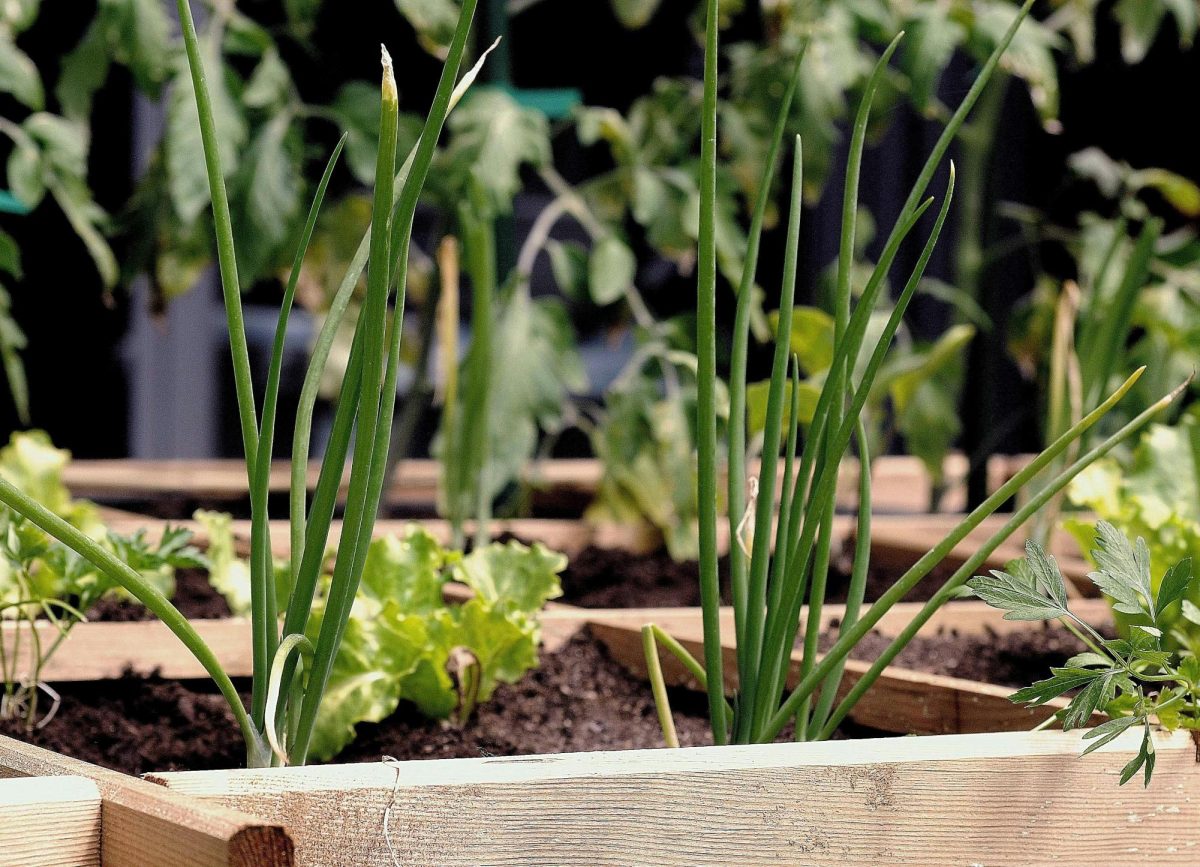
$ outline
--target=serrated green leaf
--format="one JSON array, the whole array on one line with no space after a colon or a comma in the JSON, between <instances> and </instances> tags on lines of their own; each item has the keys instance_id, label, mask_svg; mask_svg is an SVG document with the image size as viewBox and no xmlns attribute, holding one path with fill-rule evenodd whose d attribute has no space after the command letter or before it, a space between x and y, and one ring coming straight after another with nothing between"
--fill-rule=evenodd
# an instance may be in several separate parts
<instances>
[{"instance_id":1,"label":"serrated green leaf","mask_svg":"<svg viewBox=\"0 0 1200 867\"><path fill-rule=\"evenodd\" d=\"M1113 664L1113 660L1106 656L1090 651L1078 654L1068 659L1063 665L1068 668L1076 668L1099 667L1110 668Z\"/></svg>"},{"instance_id":2,"label":"serrated green leaf","mask_svg":"<svg viewBox=\"0 0 1200 867\"><path fill-rule=\"evenodd\" d=\"M97 20L88 29L78 44L62 61L60 74L55 93L64 115L72 120L86 122L91 117L93 96L107 78L111 59L103 27Z\"/></svg>"},{"instance_id":3,"label":"serrated green leaf","mask_svg":"<svg viewBox=\"0 0 1200 867\"><path fill-rule=\"evenodd\" d=\"M1067 731L1087 725L1093 714L1107 704L1114 697L1116 689L1114 678L1114 673L1110 671L1095 678L1075 696L1071 700L1062 716L1063 731Z\"/></svg>"},{"instance_id":4,"label":"serrated green leaf","mask_svg":"<svg viewBox=\"0 0 1200 867\"><path fill-rule=\"evenodd\" d=\"M548 120L541 112L521 106L510 94L495 88L478 87L471 89L446 121L451 134L450 143L439 156L440 171L436 182L446 190L442 195L457 201L464 191L476 187L483 192L491 215L510 213L515 195L521 187L520 171L523 166L542 167L550 162L551 155Z\"/></svg>"},{"instance_id":5,"label":"serrated green leaf","mask_svg":"<svg viewBox=\"0 0 1200 867\"><path fill-rule=\"evenodd\" d=\"M1064 605L1043 595L1024 581L1008 573L993 570L990 577L980 575L966 582L977 596L990 605L1005 611L1004 618L1010 620L1051 620L1066 616L1068 612Z\"/></svg>"},{"instance_id":6,"label":"serrated green leaf","mask_svg":"<svg viewBox=\"0 0 1200 867\"><path fill-rule=\"evenodd\" d=\"M98 22L103 28L113 59L130 69L139 88L149 96L156 97L169 74L171 51L171 25L164 4L156 0L100 0L98 7Z\"/></svg>"},{"instance_id":7,"label":"serrated green leaf","mask_svg":"<svg viewBox=\"0 0 1200 867\"><path fill-rule=\"evenodd\" d=\"M1084 687L1096 679L1116 672L1111 671L1077 668L1053 668L1052 677L1036 682L1031 686L1020 689L1009 698L1013 702L1038 706L1071 690Z\"/></svg>"},{"instance_id":8,"label":"serrated green leaf","mask_svg":"<svg viewBox=\"0 0 1200 867\"><path fill-rule=\"evenodd\" d=\"M1137 542L1131 545L1126 537L1111 524L1101 520L1097 525L1096 547L1092 553L1100 571L1092 573L1088 576L1099 589L1114 599L1114 609L1127 614L1147 613L1152 619L1154 615L1153 604L1154 596L1151 590L1149 552L1144 539L1138 537Z\"/></svg>"},{"instance_id":9,"label":"serrated green leaf","mask_svg":"<svg viewBox=\"0 0 1200 867\"><path fill-rule=\"evenodd\" d=\"M416 524L407 527L402 535L390 534L373 540L370 544L360 584L360 599L374 603L380 610L386 602L393 602L405 613L419 613L428 612L444 606L442 591L446 579L442 572L451 557L428 531Z\"/></svg>"},{"instance_id":10,"label":"serrated green leaf","mask_svg":"<svg viewBox=\"0 0 1200 867\"><path fill-rule=\"evenodd\" d=\"M1145 722L1144 729L1144 734L1139 753L1123 768L1119 783L1123 785L1131 779L1144 766L1144 785L1148 787L1155 764L1155 751L1148 721Z\"/></svg>"},{"instance_id":11,"label":"serrated green leaf","mask_svg":"<svg viewBox=\"0 0 1200 867\"><path fill-rule=\"evenodd\" d=\"M1160 615L1172 604L1183 599L1188 592L1192 580L1191 559L1186 558L1167 570L1160 583L1156 600L1156 609Z\"/></svg>"},{"instance_id":12,"label":"serrated green leaf","mask_svg":"<svg viewBox=\"0 0 1200 867\"><path fill-rule=\"evenodd\" d=\"M481 599L507 613L531 614L539 610L547 600L559 597L562 593L558 575L567 565L567 557L536 543L530 548L514 540L504 544L492 544L468 554L455 566L455 578L473 589Z\"/></svg>"},{"instance_id":13,"label":"serrated green leaf","mask_svg":"<svg viewBox=\"0 0 1200 867\"><path fill-rule=\"evenodd\" d=\"M1125 716L1112 719L1098 725L1084 734L1082 739L1094 741L1084 749L1081 755L1086 755L1113 741L1127 730L1136 725L1146 723L1143 718L1132 716Z\"/></svg>"},{"instance_id":14,"label":"serrated green leaf","mask_svg":"<svg viewBox=\"0 0 1200 867\"><path fill-rule=\"evenodd\" d=\"M1034 539L1026 542L1026 561L1030 569L1036 588L1064 609L1067 609L1067 594L1065 581L1054 557L1047 552Z\"/></svg>"},{"instance_id":15,"label":"serrated green leaf","mask_svg":"<svg viewBox=\"0 0 1200 867\"><path fill-rule=\"evenodd\" d=\"M237 556L232 528L232 518L230 514L198 509L192 517L200 524L207 539L206 557L208 562L209 579L211 586L224 597L233 616L248 616L252 611L251 576L249 564Z\"/></svg>"},{"instance_id":16,"label":"serrated green leaf","mask_svg":"<svg viewBox=\"0 0 1200 867\"><path fill-rule=\"evenodd\" d=\"M302 171L298 143L290 137L291 126L289 114L278 114L259 129L244 156L234 186L234 222L239 232L237 251L240 276L247 285L266 275L281 256L290 256L292 251L287 247L302 209Z\"/></svg>"},{"instance_id":17,"label":"serrated green leaf","mask_svg":"<svg viewBox=\"0 0 1200 867\"><path fill-rule=\"evenodd\" d=\"M280 57L279 52L272 48L265 52L250 78L242 95L242 100L245 105L255 108L265 108L276 107L286 102L291 91L292 83L291 73Z\"/></svg>"}]
</instances>

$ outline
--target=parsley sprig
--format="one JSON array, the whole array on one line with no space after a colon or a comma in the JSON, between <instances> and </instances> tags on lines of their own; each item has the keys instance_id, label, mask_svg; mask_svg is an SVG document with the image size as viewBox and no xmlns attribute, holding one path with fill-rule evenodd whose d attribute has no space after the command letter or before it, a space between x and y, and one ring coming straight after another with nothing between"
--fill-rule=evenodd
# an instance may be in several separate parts
<instances>
[{"instance_id":1,"label":"parsley sprig","mask_svg":"<svg viewBox=\"0 0 1200 867\"><path fill-rule=\"evenodd\" d=\"M1200 660L1188 651L1174 651L1163 645L1164 632L1180 610L1185 618L1196 606L1186 604L1197 589L1189 558L1168 569L1157 584L1152 580L1148 547L1140 536L1133 544L1110 523L1098 522L1094 558L1099 568L1087 577L1112 601L1114 610L1134 618L1126 636L1108 640L1070 610L1065 581L1054 558L1033 540L1026 544L1027 557L1004 570L971 579L967 584L981 600L1005 612L1005 620L1061 621L1087 648L1050 672L1051 676L1013 694L1012 701L1036 707L1072 691L1070 703L1055 715L1065 731L1085 727L1098 711L1111 717L1082 735L1089 742L1084 755L1110 742L1129 729L1140 726L1144 734L1138 755L1123 768L1119 783L1123 785L1141 770L1148 786L1155 765L1152 720L1165 729L1200 729L1200 703L1197 699L1197 685L1200 681Z\"/></svg>"}]
</instances>

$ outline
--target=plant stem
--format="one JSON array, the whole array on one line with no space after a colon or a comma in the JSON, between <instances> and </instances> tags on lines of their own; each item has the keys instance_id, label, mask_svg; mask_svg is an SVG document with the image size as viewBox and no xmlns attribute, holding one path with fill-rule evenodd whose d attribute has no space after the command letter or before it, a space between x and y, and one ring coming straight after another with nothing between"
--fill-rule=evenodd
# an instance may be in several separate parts
<instances>
[{"instance_id":1,"label":"plant stem","mask_svg":"<svg viewBox=\"0 0 1200 867\"><path fill-rule=\"evenodd\" d=\"M194 89L213 212L218 258L229 336L240 424L249 484L253 483L258 433L249 357L243 318L240 289L229 204L224 181L212 105L189 0L177 0L177 9Z\"/></svg>"},{"instance_id":2,"label":"plant stem","mask_svg":"<svg viewBox=\"0 0 1200 867\"><path fill-rule=\"evenodd\" d=\"M728 735L723 688L724 680L719 613L720 601L716 531L717 519L716 338L716 248L715 244L717 132L718 0L706 0L703 97L697 278L697 341L698 373L697 415L699 522L699 560L706 670L708 674L708 701L714 744L726 744Z\"/></svg>"},{"instance_id":3,"label":"plant stem","mask_svg":"<svg viewBox=\"0 0 1200 867\"><path fill-rule=\"evenodd\" d=\"M654 633L654 625L650 624L642 627L643 650L661 729L668 748L676 748L680 746L670 707L669 698L663 676Z\"/></svg>"}]
</instances>

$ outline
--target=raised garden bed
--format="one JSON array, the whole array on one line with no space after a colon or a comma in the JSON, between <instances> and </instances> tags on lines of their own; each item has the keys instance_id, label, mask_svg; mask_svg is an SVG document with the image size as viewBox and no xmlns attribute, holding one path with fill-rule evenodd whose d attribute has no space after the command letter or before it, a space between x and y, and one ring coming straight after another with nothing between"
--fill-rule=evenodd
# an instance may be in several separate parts
<instances>
[{"instance_id":1,"label":"raised garden bed","mask_svg":"<svg viewBox=\"0 0 1200 867\"><path fill-rule=\"evenodd\" d=\"M507 689L497 702L529 692L528 706L489 717L476 731L419 737L437 724L368 727L352 749L356 764L264 771L155 772L149 777L177 793L11 741L0 740L0 774L77 774L114 788L115 831L102 836L105 864L179 862L127 859L123 845L168 844L176 830L146 835L136 799L131 812L121 813L120 800L153 790L163 797L244 811L262 818L254 832L283 854L287 843L271 834L285 825L295 843L296 863L406 863L627 863L654 852L654 863L769 863L800 858L809 863L843 863L869 859L912 864L991 863L1022 852L1071 863L1101 863L1118 836L1102 818L1139 816L1156 824L1130 863L1157 858L1160 863L1189 863L1187 841L1198 817L1187 796L1198 780L1194 745L1185 734L1161 738L1154 790L1117 789L1114 776L1138 745L1130 737L1080 761L1078 737L1050 732L862 740L874 730L909 733L983 732L1028 729L1048 713L1016 707L1005 698L1011 688L893 667L858 706L845 743L509 756L521 748L494 731L498 718L545 734L547 719L527 715L536 705L560 730L607 722L595 709L608 701L623 715L641 717L641 740L658 736L647 687L631 706L628 691L640 683L615 681L591 695L585 680L559 660L529 675L548 680L541 695L526 682ZM203 672L160 623L81 623L62 648L48 677L83 681L154 669L173 679L203 678ZM700 641L696 609L580 611L562 607L544 613L544 632L548 653L584 654L579 663L605 682L592 647L599 644L612 662L637 674L644 664L637 628L651 618L693 649ZM1028 625L1006 621L978 602L945 607L921 633L930 642L955 632L961 639L999 643L1030 631ZM248 624L233 618L200 625L233 676L249 673ZM678 692L676 706L684 742L707 743L703 701ZM227 840L231 812L205 837L217 860L195 863L288 863L240 859ZM587 714L579 720L546 704L545 695L571 682L581 695L560 698L562 707L581 700ZM470 755L464 760L381 762L408 740L421 744L415 755ZM901 605L879 625L884 634L896 629L913 613ZM666 680L686 689L690 678L664 656ZM595 747L640 745L626 732L618 738L590 737ZM1090 791L1084 824L1073 792ZM1102 603L1083 602L1082 616L1099 619ZM878 830L870 834L840 833L865 820ZM578 750L590 742L586 732L558 746ZM936 773L944 800L932 800L929 775ZM849 661L845 689L866 664ZM1179 812L1164 812L1161 791L1168 791ZM838 606L828 606L827 623L838 619ZM586 623L594 642L578 634Z\"/></svg>"}]
</instances>

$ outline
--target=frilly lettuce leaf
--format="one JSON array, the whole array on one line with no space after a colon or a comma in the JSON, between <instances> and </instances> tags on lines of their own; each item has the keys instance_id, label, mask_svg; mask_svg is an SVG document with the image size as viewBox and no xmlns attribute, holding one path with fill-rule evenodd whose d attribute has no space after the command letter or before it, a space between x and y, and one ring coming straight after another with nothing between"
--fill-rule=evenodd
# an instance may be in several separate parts
<instances>
[{"instance_id":1,"label":"frilly lettuce leaf","mask_svg":"<svg viewBox=\"0 0 1200 867\"><path fill-rule=\"evenodd\" d=\"M566 558L537 544L530 548L515 542L488 545L465 556L442 547L427 531L413 524L401 535L378 538L371 543L359 589L315 727L309 753L318 760L331 759L353 739L357 723L380 721L395 711L401 699L411 701L427 716L463 722L479 702L489 699L499 683L514 682L537 663L539 626L536 614L547 600L561 595L558 573L566 566ZM477 594L465 604L446 604L442 586L452 578L466 582ZM316 642L325 601L319 596L307 635Z\"/></svg>"},{"instance_id":2,"label":"frilly lettuce leaf","mask_svg":"<svg viewBox=\"0 0 1200 867\"><path fill-rule=\"evenodd\" d=\"M206 555L208 563L210 584L226 599L233 616L248 616L251 611L251 571L248 562L238 559L232 527L232 518L230 514L198 509L193 516L203 529L208 539Z\"/></svg>"},{"instance_id":3,"label":"frilly lettuce leaf","mask_svg":"<svg viewBox=\"0 0 1200 867\"><path fill-rule=\"evenodd\" d=\"M98 539L105 537L105 529L97 507L88 500L73 500L69 491L62 481L62 474L71 457L70 452L55 447L46 432L34 430L13 433L8 444L0 450L0 476L24 493L89 536Z\"/></svg>"}]
</instances>

